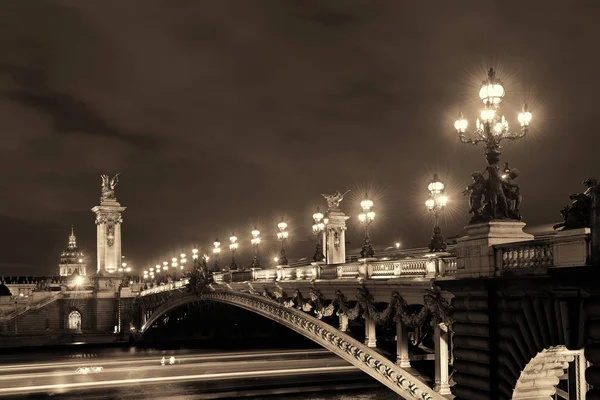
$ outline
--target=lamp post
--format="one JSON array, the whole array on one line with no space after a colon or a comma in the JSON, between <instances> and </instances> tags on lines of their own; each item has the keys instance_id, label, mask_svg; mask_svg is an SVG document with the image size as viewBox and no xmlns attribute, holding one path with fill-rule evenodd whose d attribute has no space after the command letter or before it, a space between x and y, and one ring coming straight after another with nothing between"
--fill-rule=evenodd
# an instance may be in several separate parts
<instances>
[{"instance_id":1,"label":"lamp post","mask_svg":"<svg viewBox=\"0 0 600 400\"><path fill-rule=\"evenodd\" d=\"M260 268L260 264L258 256L259 256L259 247L261 240L259 236L260 236L260 231L255 227L251 232L252 237L251 239L251 243L254 247L254 256L251 265L252 268Z\"/></svg>"},{"instance_id":2,"label":"lamp post","mask_svg":"<svg viewBox=\"0 0 600 400\"><path fill-rule=\"evenodd\" d=\"M279 258L279 265L288 265L288 261L285 250L285 245L284 247L285 242L288 237L288 233L286 230L288 225L287 224L282 217L281 221L279 222L277 226L279 230L277 234L277 238L281 243L281 248Z\"/></svg>"},{"instance_id":3,"label":"lamp post","mask_svg":"<svg viewBox=\"0 0 600 400\"><path fill-rule=\"evenodd\" d=\"M229 247L231 252L232 257L230 266L229 270L237 270L238 268L235 258L235 254L238 247L238 239L232 232L232 237L231 235L229 239L230 241Z\"/></svg>"},{"instance_id":4,"label":"lamp post","mask_svg":"<svg viewBox=\"0 0 600 400\"><path fill-rule=\"evenodd\" d=\"M373 201L368 198L368 194L365 194L365 199L362 200L360 204L362 211L358 216L359 221L364 227L364 239L362 248L360 253L362 258L374 258L374 251L372 247L370 235L369 228L375 217L375 212L371 210L374 204Z\"/></svg>"},{"instance_id":5,"label":"lamp post","mask_svg":"<svg viewBox=\"0 0 600 400\"><path fill-rule=\"evenodd\" d=\"M168 261L164 261L163 264L163 268L162 266L164 277L163 275L164 281L166 284L168 281L168 275L169 265Z\"/></svg>"},{"instance_id":6,"label":"lamp post","mask_svg":"<svg viewBox=\"0 0 600 400\"><path fill-rule=\"evenodd\" d=\"M462 143L475 145L484 142L484 152L488 165L485 170L488 174L487 180L483 177L483 173L479 172L472 174L473 183L465 190L464 194L470 194L470 202L471 208L469 212L473 214L472 223L486 222L492 219L521 219L519 207L521 200L519 186L510 182L519 175L517 170L508 168L507 162L502 171L498 165L502 148L501 143L504 139L515 140L522 138L527 134L532 115L524 104L521 111L518 115L518 120L521 126L520 130L516 132L510 131L506 118L498 113L499 106L505 95L505 91L501 81L495 75L495 71L490 68L487 79L483 81L479 96L485 106L476 122L472 137L466 137L468 122L461 113L455 122L454 126ZM480 200L484 196L485 204Z\"/></svg>"},{"instance_id":7,"label":"lamp post","mask_svg":"<svg viewBox=\"0 0 600 400\"><path fill-rule=\"evenodd\" d=\"M180 256L179 266L180 270L180 279L182 279L184 277L186 264L187 264L186 254L185 253L181 253Z\"/></svg>"},{"instance_id":8,"label":"lamp post","mask_svg":"<svg viewBox=\"0 0 600 400\"><path fill-rule=\"evenodd\" d=\"M429 212L433 213L434 223L433 234L429 246L430 252L435 252L444 251L447 246L443 238L439 224L439 218L440 212L444 209L448 202L448 198L444 193L444 185L439 178L436 172L428 185L428 190L430 194L430 198L425 203L426 206Z\"/></svg>"},{"instance_id":9,"label":"lamp post","mask_svg":"<svg viewBox=\"0 0 600 400\"><path fill-rule=\"evenodd\" d=\"M172 274L172 281L173 281L177 280L178 266L178 261L177 257L173 257L171 260L171 270L173 271Z\"/></svg>"},{"instance_id":10,"label":"lamp post","mask_svg":"<svg viewBox=\"0 0 600 400\"><path fill-rule=\"evenodd\" d=\"M314 233L317 239L315 251L313 258L313 262L320 262L324 261L325 257L323 253L322 237L325 229L325 223L323 222L324 216L320 211L318 207L316 211L312 216L314 223L312 226L313 233Z\"/></svg>"},{"instance_id":11,"label":"lamp post","mask_svg":"<svg viewBox=\"0 0 600 400\"><path fill-rule=\"evenodd\" d=\"M194 248L192 251L192 255L193 265L194 271L197 271L199 268L199 260L198 249Z\"/></svg>"},{"instance_id":12,"label":"lamp post","mask_svg":"<svg viewBox=\"0 0 600 400\"><path fill-rule=\"evenodd\" d=\"M219 255L221 251L220 244L220 243L217 237L213 243L214 248L213 249L213 253L215 257L214 270L214 272L220 272L219 269Z\"/></svg>"}]
</instances>

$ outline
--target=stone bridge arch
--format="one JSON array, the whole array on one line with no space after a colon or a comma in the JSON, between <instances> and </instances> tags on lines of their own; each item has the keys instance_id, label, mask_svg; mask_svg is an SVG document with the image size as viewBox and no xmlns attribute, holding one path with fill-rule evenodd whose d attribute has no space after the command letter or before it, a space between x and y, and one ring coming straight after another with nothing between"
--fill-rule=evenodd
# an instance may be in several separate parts
<instances>
[{"instance_id":1,"label":"stone bridge arch","mask_svg":"<svg viewBox=\"0 0 600 400\"><path fill-rule=\"evenodd\" d=\"M201 300L208 300L233 305L255 313L288 327L336 354L382 383L405 399L434 400L441 400L446 398L437 393L423 382L404 369L396 365L381 354L328 324L304 312L259 295L223 290L216 290L201 295L180 292L177 296L172 296L169 301L163 303L157 307L141 328L142 334L164 314L183 305Z\"/></svg>"},{"instance_id":2,"label":"stone bridge arch","mask_svg":"<svg viewBox=\"0 0 600 400\"><path fill-rule=\"evenodd\" d=\"M457 384L451 390L458 398L477 400L523 398L514 396L525 391L525 387L531 383L526 377L539 357L551 357L560 349L571 354L580 354L585 344L583 327L586 319L583 309L583 299L579 291L572 288L555 288L542 278L529 282L517 282L511 279L500 282L471 282L461 287L455 286L453 292L455 296L452 300L453 312L454 373L453 378ZM585 362L581 353L582 364L577 364L581 374L585 369ZM546 391L554 390L554 386L547 386ZM551 398L546 396L528 398ZM586 386L583 378L581 385Z\"/></svg>"}]
</instances>

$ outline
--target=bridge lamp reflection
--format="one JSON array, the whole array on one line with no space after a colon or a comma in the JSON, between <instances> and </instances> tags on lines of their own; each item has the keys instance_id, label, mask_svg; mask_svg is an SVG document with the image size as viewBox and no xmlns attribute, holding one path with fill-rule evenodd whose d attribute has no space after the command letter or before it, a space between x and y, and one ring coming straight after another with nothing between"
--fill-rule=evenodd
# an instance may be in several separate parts
<instances>
[{"instance_id":1,"label":"bridge lamp reflection","mask_svg":"<svg viewBox=\"0 0 600 400\"><path fill-rule=\"evenodd\" d=\"M439 224L440 213L444 210L448 202L448 198L444 193L445 186L439 178L437 173L435 173L432 180L429 183L427 187L430 195L430 198L426 200L425 204L428 211L433 215L434 223L433 234L429 246L430 252L435 252L444 251L447 246L443 238Z\"/></svg>"},{"instance_id":2,"label":"bridge lamp reflection","mask_svg":"<svg viewBox=\"0 0 600 400\"><path fill-rule=\"evenodd\" d=\"M254 256L251 265L252 268L260 268L259 255L259 246L261 242L260 236L260 232L255 226L254 228L251 232L252 237L251 240L251 244L253 245L254 249Z\"/></svg>"},{"instance_id":3,"label":"bridge lamp reflection","mask_svg":"<svg viewBox=\"0 0 600 400\"><path fill-rule=\"evenodd\" d=\"M364 199L360 203L362 211L358 216L359 221L363 225L364 229L364 236L363 245L360 253L362 258L374 258L374 249L373 251L370 235L370 231L369 229L371 224L375 218L375 213L372 209L374 205L373 201L369 199L367 192Z\"/></svg>"},{"instance_id":4,"label":"bridge lamp reflection","mask_svg":"<svg viewBox=\"0 0 600 400\"><path fill-rule=\"evenodd\" d=\"M283 216L277 226L279 230L277 234L277 239L281 242L281 246L280 253L278 261L280 265L288 265L288 261L285 250L285 242L289 235L287 231L288 224L284 221Z\"/></svg>"}]
</instances>

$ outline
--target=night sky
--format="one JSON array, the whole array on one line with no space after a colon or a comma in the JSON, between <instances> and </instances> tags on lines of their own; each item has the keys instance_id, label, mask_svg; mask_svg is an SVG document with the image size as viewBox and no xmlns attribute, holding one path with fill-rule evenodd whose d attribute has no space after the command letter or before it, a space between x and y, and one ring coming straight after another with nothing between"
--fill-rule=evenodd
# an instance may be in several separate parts
<instances>
[{"instance_id":1,"label":"night sky","mask_svg":"<svg viewBox=\"0 0 600 400\"><path fill-rule=\"evenodd\" d=\"M123 254L140 269L198 246L206 253L217 235L225 245L232 231L240 237L239 260L249 262L249 233L255 223L264 235L263 257L275 254L277 222L284 216L290 227L289 259L311 257L314 240L310 228L315 207L326 205L320 194L352 189L340 206L351 218L347 233L349 252L356 252L363 238L356 216L366 189L374 200L377 217L371 231L377 250L400 240L405 247L428 245L432 222L425 209L426 185L436 171L447 185L452 200L441 225L445 236L463 235L468 201L460 192L470 181L470 174L485 167L482 147L460 144L453 123L461 109L473 124L481 105L477 92L490 66L504 82L507 94L501 110L514 128L518 110L525 100L534 114L530 134L522 140L504 143L503 159L521 171L522 214L529 227L560 222L559 210L569 202L568 194L584 190L581 181L590 176L600 177L598 125L600 10L599 1L425 1L219 1L179 0L109 1L7 0L0 3L0 192L0 274L57 274L60 250L66 246L70 225L74 224L79 244L88 254L88 269L95 270L95 224L91 208L100 201L100 174L121 172L116 198L127 208L123 216Z\"/></svg>"}]
</instances>

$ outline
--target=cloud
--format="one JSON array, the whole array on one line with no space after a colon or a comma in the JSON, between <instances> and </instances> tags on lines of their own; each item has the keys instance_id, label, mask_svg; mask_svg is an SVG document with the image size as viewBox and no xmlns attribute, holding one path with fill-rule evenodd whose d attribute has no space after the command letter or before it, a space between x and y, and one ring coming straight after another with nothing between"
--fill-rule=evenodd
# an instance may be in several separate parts
<instances>
[{"instance_id":1,"label":"cloud","mask_svg":"<svg viewBox=\"0 0 600 400\"><path fill-rule=\"evenodd\" d=\"M0 72L8 73L13 79L16 84L22 86L24 89L5 90L0 92L4 96L13 101L46 114L53 120L53 132L61 134L67 133L97 136L116 140L146 150L155 149L158 141L156 136L148 134L130 133L122 131L105 119L99 116L87 103L68 94L46 88L46 73L40 69L0 63Z\"/></svg>"}]
</instances>

